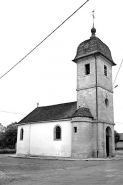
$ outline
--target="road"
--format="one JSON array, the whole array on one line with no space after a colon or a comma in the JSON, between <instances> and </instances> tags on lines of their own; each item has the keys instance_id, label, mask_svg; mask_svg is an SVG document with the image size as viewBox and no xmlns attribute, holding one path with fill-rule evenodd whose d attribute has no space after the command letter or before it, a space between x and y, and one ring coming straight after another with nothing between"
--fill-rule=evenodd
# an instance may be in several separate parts
<instances>
[{"instance_id":1,"label":"road","mask_svg":"<svg viewBox=\"0 0 123 185\"><path fill-rule=\"evenodd\" d=\"M103 161L67 161L53 160L43 159L15 158L9 157L6 155L0 155L0 185L55 185L117 185L122 185L123 183L123 159L119 160Z\"/></svg>"}]
</instances>

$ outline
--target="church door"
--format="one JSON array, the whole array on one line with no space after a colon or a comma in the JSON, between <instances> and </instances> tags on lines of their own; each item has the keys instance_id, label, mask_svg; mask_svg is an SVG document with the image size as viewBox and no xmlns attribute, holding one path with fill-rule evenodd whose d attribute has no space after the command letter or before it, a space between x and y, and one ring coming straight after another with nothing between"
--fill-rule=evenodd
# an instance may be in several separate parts
<instances>
[{"instance_id":1,"label":"church door","mask_svg":"<svg viewBox=\"0 0 123 185\"><path fill-rule=\"evenodd\" d=\"M107 127L106 130L106 151L107 157L111 157L112 149L112 133L110 127Z\"/></svg>"}]
</instances>

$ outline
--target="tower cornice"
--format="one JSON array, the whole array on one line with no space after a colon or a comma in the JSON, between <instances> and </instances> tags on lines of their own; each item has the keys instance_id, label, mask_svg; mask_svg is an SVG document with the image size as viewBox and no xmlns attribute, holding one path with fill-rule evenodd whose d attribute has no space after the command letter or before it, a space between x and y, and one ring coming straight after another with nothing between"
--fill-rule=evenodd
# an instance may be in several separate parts
<instances>
[{"instance_id":1,"label":"tower cornice","mask_svg":"<svg viewBox=\"0 0 123 185\"><path fill-rule=\"evenodd\" d=\"M98 87L96 88L101 88L106 90L107 91L111 93L113 93L113 90L109 90L104 87L100 85L95 86L97 85L93 86L92 86L84 88L80 88L76 89L76 91L85 90L94 88Z\"/></svg>"}]
</instances>

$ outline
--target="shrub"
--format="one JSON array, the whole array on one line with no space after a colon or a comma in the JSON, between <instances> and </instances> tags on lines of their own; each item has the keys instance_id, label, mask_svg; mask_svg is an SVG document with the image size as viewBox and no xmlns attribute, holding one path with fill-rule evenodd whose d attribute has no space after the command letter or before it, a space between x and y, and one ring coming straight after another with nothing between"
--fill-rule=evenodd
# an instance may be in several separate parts
<instances>
[{"instance_id":1,"label":"shrub","mask_svg":"<svg viewBox=\"0 0 123 185\"><path fill-rule=\"evenodd\" d=\"M14 149L0 149L0 154L12 154L16 153L16 150Z\"/></svg>"}]
</instances>

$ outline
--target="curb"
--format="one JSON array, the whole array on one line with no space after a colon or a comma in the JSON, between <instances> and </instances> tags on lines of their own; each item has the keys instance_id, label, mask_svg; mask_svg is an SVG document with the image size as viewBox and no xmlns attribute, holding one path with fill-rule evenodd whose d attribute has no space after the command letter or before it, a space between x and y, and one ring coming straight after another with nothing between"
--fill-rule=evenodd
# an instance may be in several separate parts
<instances>
[{"instance_id":1,"label":"curb","mask_svg":"<svg viewBox=\"0 0 123 185\"><path fill-rule=\"evenodd\" d=\"M62 157L64 158L59 157L55 157L41 156L36 156L22 155L8 155L8 157L17 158L31 159L35 159L48 160L52 160L67 161L112 161L119 160L123 160L123 156L120 156L116 155L115 157L109 158L92 158L82 159L72 158L68 158Z\"/></svg>"}]
</instances>

